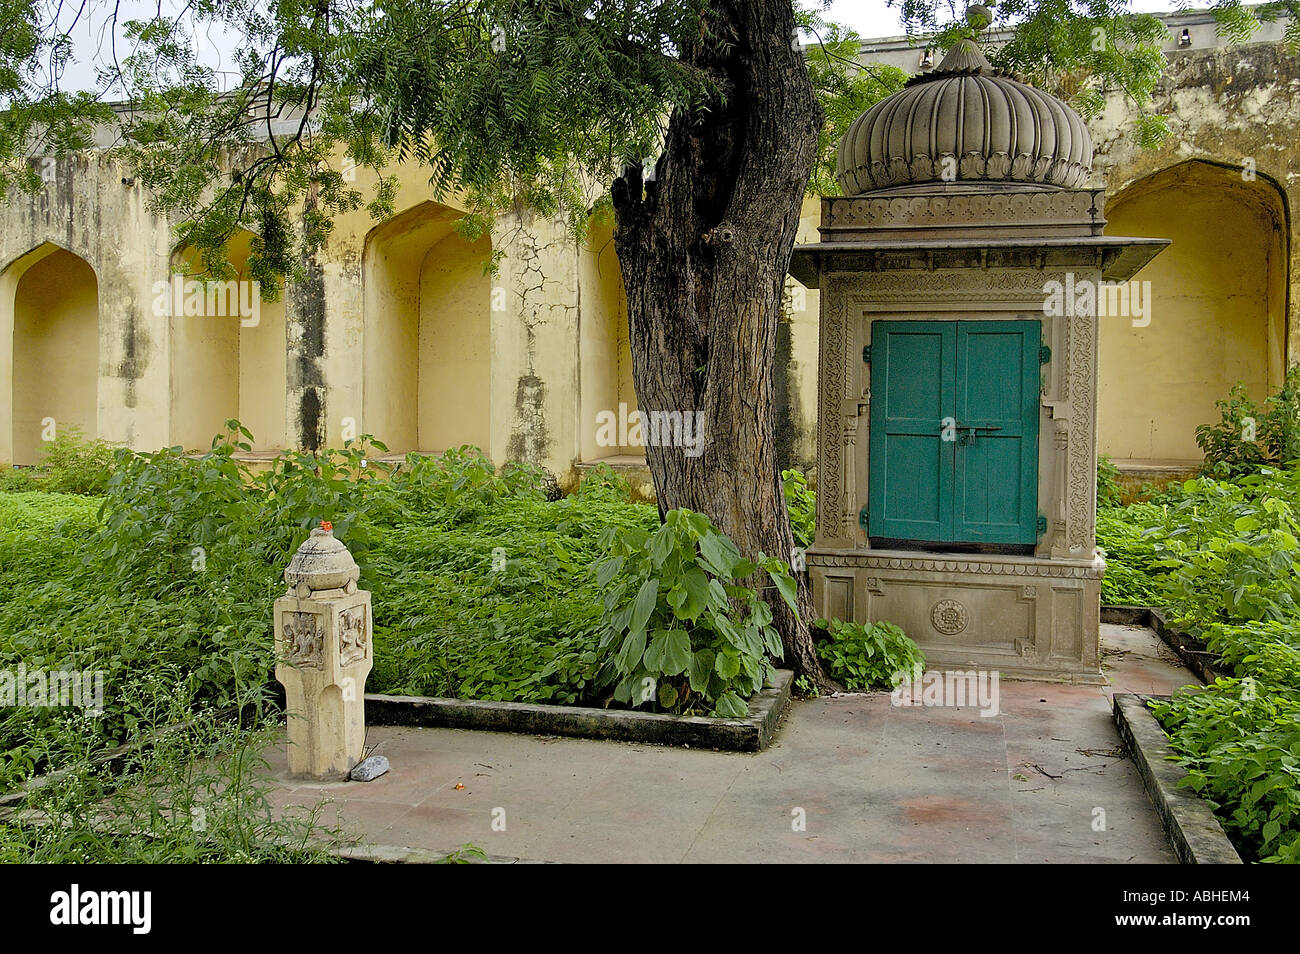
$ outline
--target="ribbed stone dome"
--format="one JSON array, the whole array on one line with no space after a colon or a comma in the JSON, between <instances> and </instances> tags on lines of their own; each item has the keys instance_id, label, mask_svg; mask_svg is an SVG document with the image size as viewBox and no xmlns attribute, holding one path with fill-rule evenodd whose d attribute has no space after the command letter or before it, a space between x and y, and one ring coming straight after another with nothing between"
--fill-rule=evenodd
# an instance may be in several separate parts
<instances>
[{"instance_id":1,"label":"ribbed stone dome","mask_svg":"<svg viewBox=\"0 0 1300 954\"><path fill-rule=\"evenodd\" d=\"M1091 173L1093 150L1090 134L1079 115L1067 105L1045 93L995 71L973 41L965 38L956 43L935 70L912 78L904 89L882 100L856 119L840 142L836 174L844 195L851 196L878 190L931 182L1018 182L1080 188Z\"/></svg>"}]
</instances>

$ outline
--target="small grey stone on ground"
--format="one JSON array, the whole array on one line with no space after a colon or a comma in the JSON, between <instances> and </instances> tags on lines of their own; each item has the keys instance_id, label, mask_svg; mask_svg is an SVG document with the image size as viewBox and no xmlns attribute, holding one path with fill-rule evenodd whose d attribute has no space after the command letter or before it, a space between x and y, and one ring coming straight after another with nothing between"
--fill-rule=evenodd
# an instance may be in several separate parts
<instances>
[{"instance_id":1,"label":"small grey stone on ground","mask_svg":"<svg viewBox=\"0 0 1300 954\"><path fill-rule=\"evenodd\" d=\"M390 768L389 760L383 755L375 755L365 759L352 768L349 776L352 781L371 781L387 773Z\"/></svg>"}]
</instances>

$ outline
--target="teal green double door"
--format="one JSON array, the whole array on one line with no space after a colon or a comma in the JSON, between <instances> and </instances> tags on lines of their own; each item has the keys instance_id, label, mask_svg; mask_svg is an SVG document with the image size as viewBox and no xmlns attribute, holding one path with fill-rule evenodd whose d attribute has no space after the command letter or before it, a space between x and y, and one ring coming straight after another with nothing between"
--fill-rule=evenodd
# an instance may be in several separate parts
<instances>
[{"instance_id":1,"label":"teal green double door","mask_svg":"<svg viewBox=\"0 0 1300 954\"><path fill-rule=\"evenodd\" d=\"M874 321L869 356L871 375L869 489L865 522L870 537L906 541L963 544L1035 544L1039 529L1037 508L1041 322L1034 320L1000 321Z\"/></svg>"}]
</instances>

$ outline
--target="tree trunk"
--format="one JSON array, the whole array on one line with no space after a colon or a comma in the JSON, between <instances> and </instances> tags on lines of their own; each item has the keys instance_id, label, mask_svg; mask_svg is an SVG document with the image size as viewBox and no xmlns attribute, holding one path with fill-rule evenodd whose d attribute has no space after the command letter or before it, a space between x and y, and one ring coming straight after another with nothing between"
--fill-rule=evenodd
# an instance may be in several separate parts
<instances>
[{"instance_id":1,"label":"tree trunk","mask_svg":"<svg viewBox=\"0 0 1300 954\"><path fill-rule=\"evenodd\" d=\"M680 412L701 423L703 450L647 442L646 453L662 513L683 506L706 514L750 557L760 552L790 560L794 544L781 488L774 429L774 363L782 294L799 223L801 204L812 167L821 114L795 34L791 0L717 0L710 6L709 28L718 41L699 41L681 51L685 61L718 80L718 94L702 109L673 113L653 181L643 183L641 168L634 167L614 183L615 242L627 295L634 380L645 433L651 411ZM820 687L830 687L815 654L807 623L814 611L806 582L800 579L798 615L772 591L765 592L785 648L785 663Z\"/></svg>"}]
</instances>

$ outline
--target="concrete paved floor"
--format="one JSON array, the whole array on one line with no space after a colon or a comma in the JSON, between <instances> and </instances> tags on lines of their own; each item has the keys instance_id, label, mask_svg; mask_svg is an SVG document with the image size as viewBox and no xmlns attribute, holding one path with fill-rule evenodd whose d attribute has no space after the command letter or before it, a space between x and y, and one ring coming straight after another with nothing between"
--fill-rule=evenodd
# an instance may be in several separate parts
<instances>
[{"instance_id":1,"label":"concrete paved floor","mask_svg":"<svg viewBox=\"0 0 1300 954\"><path fill-rule=\"evenodd\" d=\"M322 818L365 842L447 851L470 841L493 856L563 862L1094 862L1171 863L1175 860L1135 770L1123 753L1110 714L1111 691L1165 692L1195 680L1155 636L1143 627L1103 626L1104 661L1112 685L1103 688L1007 681L1000 683L1000 714L985 718L974 708L892 707L888 694L854 695L795 702L773 746L759 754L720 753L657 746L443 729L372 728L367 743L393 763L390 774L371 783L301 784L287 780L283 747L268 755L277 778L274 804L310 806L325 801ZM1093 827L1104 811L1104 831ZM802 813L805 831L793 824Z\"/></svg>"}]
</instances>

